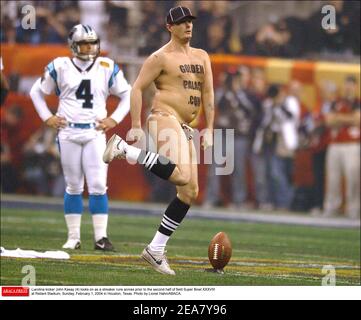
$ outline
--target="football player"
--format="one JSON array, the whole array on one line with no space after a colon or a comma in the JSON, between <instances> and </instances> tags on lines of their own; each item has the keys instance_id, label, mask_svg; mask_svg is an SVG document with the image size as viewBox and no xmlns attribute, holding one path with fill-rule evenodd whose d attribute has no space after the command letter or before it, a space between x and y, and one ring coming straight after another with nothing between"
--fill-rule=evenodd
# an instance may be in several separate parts
<instances>
[{"instance_id":1,"label":"football player","mask_svg":"<svg viewBox=\"0 0 361 320\"><path fill-rule=\"evenodd\" d=\"M107 165L101 160L106 146L106 139L105 132L115 127L128 114L130 107L130 87L118 65L111 59L99 56L100 50L100 41L95 31L88 25L79 24L73 27L68 36L68 43L74 58L64 57L58 57L46 66L44 75L33 84L30 94L36 110L43 121L49 126L58 130L58 140L66 186L64 198L64 207L65 219L68 230L68 239L62 248L67 249L80 249L80 235L81 217L83 210L83 202L82 195L84 188L84 180L86 180L89 194L89 209L92 214L95 244L95 250L114 251L113 246L107 235L108 212L107 181ZM107 97L111 94L117 96L121 99L115 111L108 117L107 113L106 104ZM45 95L49 95L54 92L59 98L59 104L55 115L50 111L45 100Z\"/></svg>"}]
</instances>

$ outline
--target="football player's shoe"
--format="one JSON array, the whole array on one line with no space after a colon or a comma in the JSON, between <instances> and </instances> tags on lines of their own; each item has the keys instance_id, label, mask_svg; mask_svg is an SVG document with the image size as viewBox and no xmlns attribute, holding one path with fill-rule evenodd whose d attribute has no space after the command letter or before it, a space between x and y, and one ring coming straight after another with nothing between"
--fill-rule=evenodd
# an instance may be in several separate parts
<instances>
[{"instance_id":1,"label":"football player's shoe","mask_svg":"<svg viewBox=\"0 0 361 320\"><path fill-rule=\"evenodd\" d=\"M81 243L79 239L68 239L66 243L61 247L64 249L72 249L70 250L80 249L81 247Z\"/></svg>"},{"instance_id":2,"label":"football player's shoe","mask_svg":"<svg viewBox=\"0 0 361 320\"><path fill-rule=\"evenodd\" d=\"M112 244L108 238L104 237L103 238L99 240L96 242L95 243L94 249L96 250L107 251L115 251L115 250Z\"/></svg>"},{"instance_id":3,"label":"football player's shoe","mask_svg":"<svg viewBox=\"0 0 361 320\"><path fill-rule=\"evenodd\" d=\"M103 155L103 160L105 163L109 163L115 158L120 158L124 159L126 155L126 149L127 143L121 138L118 135L114 134L109 140L107 143L105 151Z\"/></svg>"},{"instance_id":4,"label":"football player's shoe","mask_svg":"<svg viewBox=\"0 0 361 320\"><path fill-rule=\"evenodd\" d=\"M165 252L162 254L157 253L151 250L149 246L147 246L143 251L141 255L142 258L146 261L158 272L164 274L171 275L175 275L175 273L170 267L168 263L167 256L166 258Z\"/></svg>"}]
</instances>

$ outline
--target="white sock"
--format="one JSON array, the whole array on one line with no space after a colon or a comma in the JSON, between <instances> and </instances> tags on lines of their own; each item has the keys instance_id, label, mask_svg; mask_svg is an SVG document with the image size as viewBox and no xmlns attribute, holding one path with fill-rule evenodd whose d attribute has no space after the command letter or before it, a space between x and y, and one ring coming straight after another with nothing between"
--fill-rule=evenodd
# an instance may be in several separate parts
<instances>
[{"instance_id":1,"label":"white sock","mask_svg":"<svg viewBox=\"0 0 361 320\"><path fill-rule=\"evenodd\" d=\"M138 148L130 145L129 144L126 148L126 159L132 161L136 162L138 159L141 152L141 149Z\"/></svg>"},{"instance_id":2,"label":"white sock","mask_svg":"<svg viewBox=\"0 0 361 320\"><path fill-rule=\"evenodd\" d=\"M94 237L96 242L104 237L107 237L107 228L108 218L108 214L93 214L92 217L94 233Z\"/></svg>"},{"instance_id":3,"label":"white sock","mask_svg":"<svg viewBox=\"0 0 361 320\"><path fill-rule=\"evenodd\" d=\"M152 241L149 246L151 250L156 252L160 254L163 254L168 240L169 240L170 236L165 235L157 231Z\"/></svg>"},{"instance_id":4,"label":"white sock","mask_svg":"<svg viewBox=\"0 0 361 320\"><path fill-rule=\"evenodd\" d=\"M80 240L80 234L81 216L83 215L79 214L66 214L65 217L66 224L68 229L68 239L73 239Z\"/></svg>"}]
</instances>

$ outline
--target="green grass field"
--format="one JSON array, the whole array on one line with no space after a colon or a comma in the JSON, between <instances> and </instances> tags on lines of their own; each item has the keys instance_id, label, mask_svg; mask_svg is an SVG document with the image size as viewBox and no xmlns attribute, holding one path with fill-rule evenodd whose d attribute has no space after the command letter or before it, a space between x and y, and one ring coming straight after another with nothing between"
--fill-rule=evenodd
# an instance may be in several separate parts
<instances>
[{"instance_id":1,"label":"green grass field","mask_svg":"<svg viewBox=\"0 0 361 320\"><path fill-rule=\"evenodd\" d=\"M21 285L21 281L24 276L21 272L23 266L30 265L36 267L36 285L114 285L118 286L137 285L144 286L153 285L232 286L255 285L320 285L324 276L321 269L326 265L333 265L336 270L337 285L360 285L360 229L336 229L255 223L232 222L196 219L186 219L168 243L168 255L171 265L178 274L174 277L164 276L154 271L138 256L153 236L161 217L142 216L112 215L109 219L109 236L118 251L110 254L93 250L92 227L90 214L84 214L82 224L82 250L69 251L71 256L69 260L1 258L1 285ZM1 246L7 249L29 249L41 251L52 250L59 250L66 239L66 229L62 212L6 209L1 209ZM223 275L205 272L209 265L207 253L209 241L218 231L224 231L229 235L233 246L233 256Z\"/></svg>"}]
</instances>

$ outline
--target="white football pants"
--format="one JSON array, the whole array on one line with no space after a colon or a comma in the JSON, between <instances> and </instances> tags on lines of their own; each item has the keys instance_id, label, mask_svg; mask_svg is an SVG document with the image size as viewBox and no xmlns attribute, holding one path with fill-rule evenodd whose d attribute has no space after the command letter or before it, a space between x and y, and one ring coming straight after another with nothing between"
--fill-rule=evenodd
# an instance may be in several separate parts
<instances>
[{"instance_id":1,"label":"white football pants","mask_svg":"<svg viewBox=\"0 0 361 320\"><path fill-rule=\"evenodd\" d=\"M89 194L96 195L102 195L106 193L107 187L106 185L108 165L103 162L102 157L106 147L106 135L103 133L94 129L65 128L59 132L58 136L60 149L61 160L66 186L66 192L69 194L81 194L84 189L84 177L86 180Z\"/></svg>"}]
</instances>

